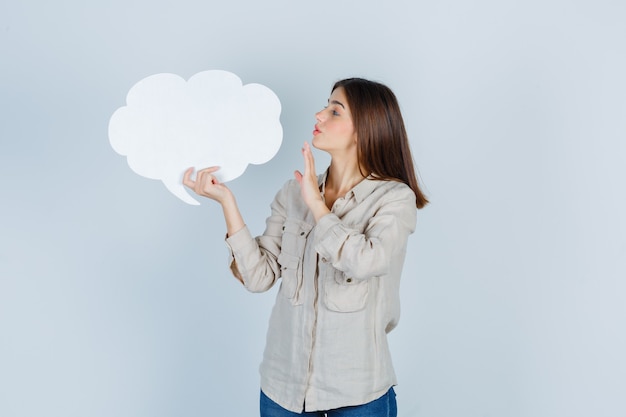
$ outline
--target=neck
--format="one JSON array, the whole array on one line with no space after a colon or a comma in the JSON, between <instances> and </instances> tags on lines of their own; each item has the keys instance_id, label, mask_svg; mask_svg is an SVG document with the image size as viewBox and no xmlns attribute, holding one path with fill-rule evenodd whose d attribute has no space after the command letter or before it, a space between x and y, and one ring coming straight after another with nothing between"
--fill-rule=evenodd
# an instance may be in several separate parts
<instances>
[{"instance_id":1,"label":"neck","mask_svg":"<svg viewBox=\"0 0 626 417\"><path fill-rule=\"evenodd\" d=\"M325 188L327 192L331 190L335 196L343 196L351 189L365 178L362 174L357 163L341 163L331 159L331 162L326 180Z\"/></svg>"}]
</instances>

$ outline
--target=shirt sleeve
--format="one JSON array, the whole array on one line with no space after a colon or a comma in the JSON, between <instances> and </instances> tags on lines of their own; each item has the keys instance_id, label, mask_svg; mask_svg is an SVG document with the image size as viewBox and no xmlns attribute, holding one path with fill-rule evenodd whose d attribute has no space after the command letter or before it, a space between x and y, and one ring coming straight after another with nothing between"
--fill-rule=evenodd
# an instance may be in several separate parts
<instances>
[{"instance_id":1,"label":"shirt sleeve","mask_svg":"<svg viewBox=\"0 0 626 417\"><path fill-rule=\"evenodd\" d=\"M408 237L415 230L416 214L415 195L409 187L401 183L401 187L396 186L384 196L375 215L368 220L364 232L356 229L346 224L336 215L331 213L319 219L317 224L315 248L322 258L329 262L337 269L355 279L363 280L387 274L390 268L390 263L398 251L405 250Z\"/></svg>"},{"instance_id":2,"label":"shirt sleeve","mask_svg":"<svg viewBox=\"0 0 626 417\"><path fill-rule=\"evenodd\" d=\"M261 292L269 290L274 284L281 274L280 266L277 259L280 252L282 237L282 229L285 219L285 206L288 190L285 185L277 194L271 205L271 214L266 221L266 229L262 236L254 238L251 234L247 226L225 239L230 252L230 269L234 276L240 280L250 292Z\"/></svg>"}]
</instances>

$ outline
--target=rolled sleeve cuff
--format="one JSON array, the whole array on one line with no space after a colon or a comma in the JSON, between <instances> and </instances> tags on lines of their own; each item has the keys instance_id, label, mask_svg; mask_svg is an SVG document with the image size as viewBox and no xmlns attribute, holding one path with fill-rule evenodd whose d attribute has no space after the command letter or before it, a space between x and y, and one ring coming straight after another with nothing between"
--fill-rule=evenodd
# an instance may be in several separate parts
<instances>
[{"instance_id":1,"label":"rolled sleeve cuff","mask_svg":"<svg viewBox=\"0 0 626 417\"><path fill-rule=\"evenodd\" d=\"M238 280L244 283L242 271L245 271L245 265L240 265L237 261L237 259L244 260L246 256L246 250L249 248L254 248L254 239L246 225L244 227L232 235L225 238L225 242L229 252L229 266L232 273Z\"/></svg>"},{"instance_id":2,"label":"rolled sleeve cuff","mask_svg":"<svg viewBox=\"0 0 626 417\"><path fill-rule=\"evenodd\" d=\"M333 260L334 254L338 253L345 238L346 233L341 226L341 220L334 214L330 213L319 219L316 226L315 241L315 250L323 257L331 261Z\"/></svg>"},{"instance_id":3,"label":"rolled sleeve cuff","mask_svg":"<svg viewBox=\"0 0 626 417\"><path fill-rule=\"evenodd\" d=\"M249 230L247 226L244 227L232 235L225 238L225 241L231 253L241 253L242 249L254 239Z\"/></svg>"}]
</instances>

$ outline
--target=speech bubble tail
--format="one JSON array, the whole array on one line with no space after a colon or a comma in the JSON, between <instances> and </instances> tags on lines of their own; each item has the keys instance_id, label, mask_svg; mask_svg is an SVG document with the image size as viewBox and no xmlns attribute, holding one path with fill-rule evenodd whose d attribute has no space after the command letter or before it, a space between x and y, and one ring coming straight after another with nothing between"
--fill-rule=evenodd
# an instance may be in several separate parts
<instances>
[{"instance_id":1,"label":"speech bubble tail","mask_svg":"<svg viewBox=\"0 0 626 417\"><path fill-rule=\"evenodd\" d=\"M196 200L189 194L181 183L177 181L171 182L173 181L162 180L163 183L168 190L173 194L184 202L191 205L200 205L200 203Z\"/></svg>"}]
</instances>

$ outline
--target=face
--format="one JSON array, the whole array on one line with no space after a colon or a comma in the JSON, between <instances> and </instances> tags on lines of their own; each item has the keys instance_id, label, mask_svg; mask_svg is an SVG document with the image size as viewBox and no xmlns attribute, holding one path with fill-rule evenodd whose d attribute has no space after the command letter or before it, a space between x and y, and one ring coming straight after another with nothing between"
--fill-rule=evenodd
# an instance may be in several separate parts
<instances>
[{"instance_id":1,"label":"face","mask_svg":"<svg viewBox=\"0 0 626 417\"><path fill-rule=\"evenodd\" d=\"M332 153L341 152L356 152L356 134L353 123L351 114L343 88L339 87L333 91L328 101L328 105L316 114L316 124L313 133L313 138L312 143L316 148Z\"/></svg>"}]
</instances>

